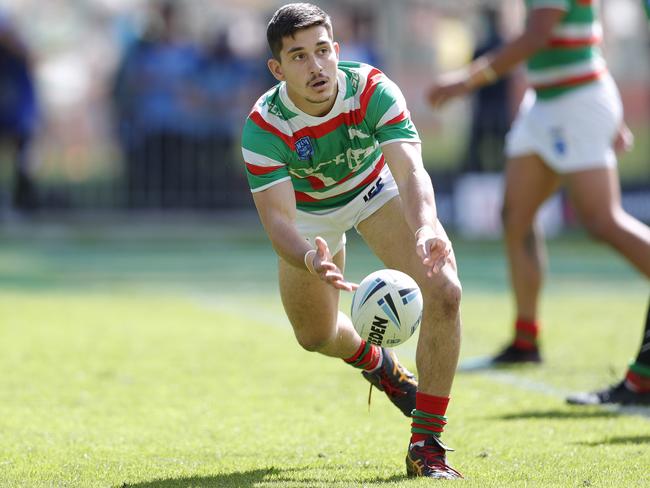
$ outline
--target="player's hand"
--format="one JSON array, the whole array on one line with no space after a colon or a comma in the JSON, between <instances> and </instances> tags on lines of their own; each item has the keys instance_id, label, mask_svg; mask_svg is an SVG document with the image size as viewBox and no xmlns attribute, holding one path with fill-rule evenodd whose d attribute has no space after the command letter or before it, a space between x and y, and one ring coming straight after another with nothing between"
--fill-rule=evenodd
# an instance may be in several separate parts
<instances>
[{"instance_id":1,"label":"player's hand","mask_svg":"<svg viewBox=\"0 0 650 488\"><path fill-rule=\"evenodd\" d=\"M434 230L430 227L423 227L416 232L416 251L426 269L426 273L428 277L433 277L433 275L439 273L445 265L452 249L451 245L447 239L436 236Z\"/></svg>"},{"instance_id":2,"label":"player's hand","mask_svg":"<svg viewBox=\"0 0 650 488\"><path fill-rule=\"evenodd\" d=\"M632 150L634 143L634 136L628 126L623 122L620 126L617 132L613 145L614 149L617 153L624 152L628 152Z\"/></svg>"},{"instance_id":3,"label":"player's hand","mask_svg":"<svg viewBox=\"0 0 650 488\"><path fill-rule=\"evenodd\" d=\"M440 78L430 87L427 95L428 101L433 108L436 109L441 107L453 98L465 95L469 92L465 76L457 73L451 73Z\"/></svg>"},{"instance_id":4,"label":"player's hand","mask_svg":"<svg viewBox=\"0 0 650 488\"><path fill-rule=\"evenodd\" d=\"M353 283L346 281L341 271L333 261L328 245L324 239L317 236L315 241L316 247L316 253L313 259L313 264L314 272L325 282L337 289L347 291L353 291L358 288L358 284Z\"/></svg>"}]
</instances>

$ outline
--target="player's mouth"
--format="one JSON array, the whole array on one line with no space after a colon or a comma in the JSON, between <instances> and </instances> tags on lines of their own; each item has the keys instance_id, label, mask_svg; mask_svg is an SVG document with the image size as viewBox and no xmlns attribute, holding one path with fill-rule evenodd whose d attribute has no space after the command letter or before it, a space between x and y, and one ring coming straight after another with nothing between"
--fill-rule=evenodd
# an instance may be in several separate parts
<instances>
[{"instance_id":1,"label":"player's mouth","mask_svg":"<svg viewBox=\"0 0 650 488\"><path fill-rule=\"evenodd\" d=\"M319 77L309 82L308 85L311 88L319 90L326 86L330 80L326 77Z\"/></svg>"}]
</instances>

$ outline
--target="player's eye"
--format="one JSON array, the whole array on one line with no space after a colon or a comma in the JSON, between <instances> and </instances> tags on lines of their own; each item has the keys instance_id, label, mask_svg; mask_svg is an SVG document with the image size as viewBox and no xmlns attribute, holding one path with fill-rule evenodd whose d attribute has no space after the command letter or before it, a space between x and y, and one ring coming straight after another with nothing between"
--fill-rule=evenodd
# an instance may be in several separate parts
<instances>
[{"instance_id":1,"label":"player's eye","mask_svg":"<svg viewBox=\"0 0 650 488\"><path fill-rule=\"evenodd\" d=\"M305 55L301 53L300 53L293 56L293 60L299 61L304 59Z\"/></svg>"}]
</instances>

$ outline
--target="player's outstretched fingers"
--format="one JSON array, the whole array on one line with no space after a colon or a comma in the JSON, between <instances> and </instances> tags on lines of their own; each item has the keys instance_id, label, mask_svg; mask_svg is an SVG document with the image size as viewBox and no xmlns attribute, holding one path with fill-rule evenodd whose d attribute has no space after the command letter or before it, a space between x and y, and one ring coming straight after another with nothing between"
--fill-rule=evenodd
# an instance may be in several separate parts
<instances>
[{"instance_id":1,"label":"player's outstretched fingers","mask_svg":"<svg viewBox=\"0 0 650 488\"><path fill-rule=\"evenodd\" d=\"M358 284L347 282L338 266L334 263L327 243L322 237L317 236L315 240L317 254L316 258L320 261L316 270L322 279L332 286L340 290L349 291L353 291L358 288Z\"/></svg>"},{"instance_id":2,"label":"player's outstretched fingers","mask_svg":"<svg viewBox=\"0 0 650 488\"><path fill-rule=\"evenodd\" d=\"M423 244L424 249L423 253L424 257L422 261L424 266L427 268L427 276L431 277L439 272L444 266L451 251L451 249L444 240L436 237L433 237L425 240Z\"/></svg>"},{"instance_id":3,"label":"player's outstretched fingers","mask_svg":"<svg viewBox=\"0 0 650 488\"><path fill-rule=\"evenodd\" d=\"M318 254L321 260L331 260L331 254L328 246L326 241L321 237L317 236L315 240L316 248Z\"/></svg>"}]
</instances>

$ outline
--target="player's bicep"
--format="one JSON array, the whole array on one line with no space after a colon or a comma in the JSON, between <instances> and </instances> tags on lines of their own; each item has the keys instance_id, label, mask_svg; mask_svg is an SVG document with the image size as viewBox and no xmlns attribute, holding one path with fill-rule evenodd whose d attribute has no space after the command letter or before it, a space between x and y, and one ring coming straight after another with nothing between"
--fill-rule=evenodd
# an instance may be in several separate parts
<instances>
[{"instance_id":1,"label":"player's bicep","mask_svg":"<svg viewBox=\"0 0 650 488\"><path fill-rule=\"evenodd\" d=\"M262 190L253 193L253 199L261 219L263 225L269 234L272 235L281 227L292 224L295 220L296 212L296 205L294 189L290 180L282 181Z\"/></svg>"}]
</instances>

